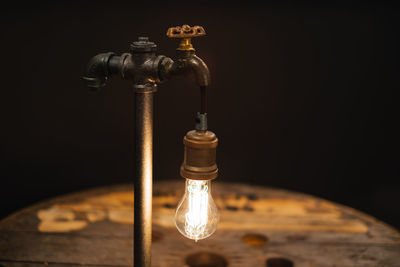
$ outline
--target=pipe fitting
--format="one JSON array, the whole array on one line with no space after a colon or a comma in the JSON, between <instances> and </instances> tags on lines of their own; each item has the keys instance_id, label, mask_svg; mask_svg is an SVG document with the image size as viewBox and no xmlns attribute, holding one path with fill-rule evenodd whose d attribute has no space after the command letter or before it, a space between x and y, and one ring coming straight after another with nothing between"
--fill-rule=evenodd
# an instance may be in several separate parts
<instances>
[{"instance_id":1,"label":"pipe fitting","mask_svg":"<svg viewBox=\"0 0 400 267\"><path fill-rule=\"evenodd\" d=\"M197 82L199 86L208 86L210 83L210 74L207 66L202 59L198 57L194 54L193 56L187 59L187 65L190 70L192 70L195 75L196 79Z\"/></svg>"},{"instance_id":2,"label":"pipe fitting","mask_svg":"<svg viewBox=\"0 0 400 267\"><path fill-rule=\"evenodd\" d=\"M176 75L183 75L191 72L195 75L196 81L199 86L208 86L210 83L210 75L209 70L207 66L201 58L196 55L194 50L177 50L177 58L174 62L172 59L168 58L161 62L160 67L160 75L165 79L169 78Z\"/></svg>"},{"instance_id":3,"label":"pipe fitting","mask_svg":"<svg viewBox=\"0 0 400 267\"><path fill-rule=\"evenodd\" d=\"M85 82L86 86L92 89L97 89L105 86L106 81L111 75L111 73L108 66L111 58L115 55L112 51L107 53L102 53L92 57L87 66L85 76L81 79Z\"/></svg>"}]
</instances>

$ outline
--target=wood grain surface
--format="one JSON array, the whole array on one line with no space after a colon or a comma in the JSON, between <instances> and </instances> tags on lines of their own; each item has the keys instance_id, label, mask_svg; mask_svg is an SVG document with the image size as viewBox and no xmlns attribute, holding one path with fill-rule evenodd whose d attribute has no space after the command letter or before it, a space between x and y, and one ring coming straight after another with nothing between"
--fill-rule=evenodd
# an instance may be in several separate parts
<instances>
[{"instance_id":1,"label":"wood grain surface","mask_svg":"<svg viewBox=\"0 0 400 267\"><path fill-rule=\"evenodd\" d=\"M220 222L216 233L210 237L197 243L182 236L175 228L173 219L176 205L184 193L184 180L155 182L153 198L153 229L152 266L167 267L230 267L329 266L400 266L400 233L395 229L359 211L308 195L276 189L246 185L214 182L212 190L215 201L220 210ZM90 190L59 197L28 207L11 215L0 222L0 266L20 267L29 266L53 266L57 267L76 266L133 266L133 185L121 185Z\"/></svg>"}]
</instances>

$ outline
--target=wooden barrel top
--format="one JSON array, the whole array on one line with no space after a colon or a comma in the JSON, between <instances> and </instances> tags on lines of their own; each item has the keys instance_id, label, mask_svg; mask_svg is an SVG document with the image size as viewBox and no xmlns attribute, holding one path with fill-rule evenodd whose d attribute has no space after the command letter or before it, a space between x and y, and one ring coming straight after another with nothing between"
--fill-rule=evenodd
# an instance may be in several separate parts
<instances>
[{"instance_id":1,"label":"wooden barrel top","mask_svg":"<svg viewBox=\"0 0 400 267\"><path fill-rule=\"evenodd\" d=\"M239 267L342 266L400 266L400 233L388 225L354 209L304 194L283 190L239 184L215 182L212 189L214 198L220 210L220 221L217 231L210 237L197 243L182 236L175 228L173 219L176 205L183 194L184 180L156 182L154 186L153 209L153 229L152 266L161 267ZM133 266L133 185L119 185L80 192L52 199L21 210L0 221L0 266L15 267L51 265L56 267L91 266Z\"/></svg>"}]
</instances>

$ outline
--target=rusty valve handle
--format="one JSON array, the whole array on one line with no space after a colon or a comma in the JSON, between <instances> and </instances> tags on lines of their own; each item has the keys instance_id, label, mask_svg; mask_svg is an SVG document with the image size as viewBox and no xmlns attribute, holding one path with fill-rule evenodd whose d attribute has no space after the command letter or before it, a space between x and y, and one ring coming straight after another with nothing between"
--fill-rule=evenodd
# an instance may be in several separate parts
<instances>
[{"instance_id":1,"label":"rusty valve handle","mask_svg":"<svg viewBox=\"0 0 400 267\"><path fill-rule=\"evenodd\" d=\"M167 36L170 38L177 38L181 39L181 41L179 45L178 50L189 51L193 51L194 49L191 43L191 38L195 37L199 37L207 34L202 26L194 26L192 27L188 25L184 25L182 26L178 26L169 28L167 32Z\"/></svg>"},{"instance_id":2,"label":"rusty valve handle","mask_svg":"<svg viewBox=\"0 0 400 267\"><path fill-rule=\"evenodd\" d=\"M188 25L184 25L182 26L178 26L169 28L167 32L167 36L170 38L190 38L202 36L206 35L206 33L203 27L201 26L194 26L192 27Z\"/></svg>"}]
</instances>

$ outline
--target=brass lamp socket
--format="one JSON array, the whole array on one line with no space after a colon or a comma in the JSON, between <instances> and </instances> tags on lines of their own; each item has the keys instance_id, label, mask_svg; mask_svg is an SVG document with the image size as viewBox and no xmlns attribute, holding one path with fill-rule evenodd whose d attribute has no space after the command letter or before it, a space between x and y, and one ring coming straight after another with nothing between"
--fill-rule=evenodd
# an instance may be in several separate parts
<instances>
[{"instance_id":1,"label":"brass lamp socket","mask_svg":"<svg viewBox=\"0 0 400 267\"><path fill-rule=\"evenodd\" d=\"M216 162L216 148L218 144L218 139L214 133L210 131L196 130L192 130L187 133L183 140L184 146L184 160L182 165L180 169L180 175L184 178L194 180L210 180L215 179L218 175L218 168Z\"/></svg>"}]
</instances>

